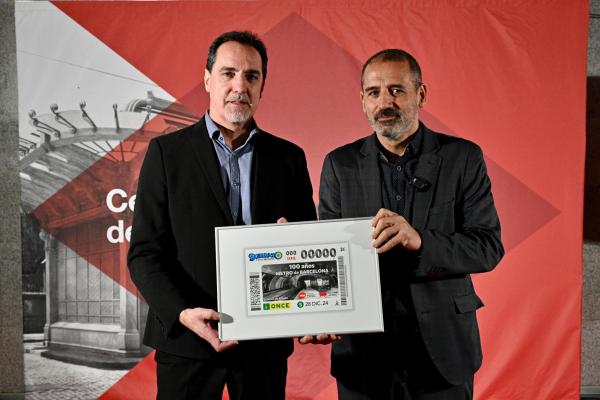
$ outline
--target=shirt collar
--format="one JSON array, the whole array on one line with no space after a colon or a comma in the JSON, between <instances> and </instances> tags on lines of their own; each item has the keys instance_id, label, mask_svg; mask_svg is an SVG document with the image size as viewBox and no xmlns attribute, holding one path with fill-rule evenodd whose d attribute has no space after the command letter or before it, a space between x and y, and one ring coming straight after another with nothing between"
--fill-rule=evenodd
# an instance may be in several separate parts
<instances>
[{"instance_id":1,"label":"shirt collar","mask_svg":"<svg viewBox=\"0 0 600 400\"><path fill-rule=\"evenodd\" d=\"M212 119L209 115L208 110L205 114L205 122L209 137L215 140L219 140L223 136L218 126ZM252 120L252 128L246 141L241 147L245 146L250 140L253 136L259 132L258 128L254 120Z\"/></svg>"}]
</instances>

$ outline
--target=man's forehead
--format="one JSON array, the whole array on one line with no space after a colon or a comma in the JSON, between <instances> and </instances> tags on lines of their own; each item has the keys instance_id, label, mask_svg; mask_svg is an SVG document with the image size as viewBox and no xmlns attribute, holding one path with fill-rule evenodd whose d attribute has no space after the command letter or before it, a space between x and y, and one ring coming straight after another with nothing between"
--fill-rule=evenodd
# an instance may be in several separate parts
<instances>
[{"instance_id":1,"label":"man's forehead","mask_svg":"<svg viewBox=\"0 0 600 400\"><path fill-rule=\"evenodd\" d=\"M405 84L410 81L411 75L410 67L407 61L377 61L368 65L365 70L363 78L363 87L366 87L376 85L388 85L394 83L401 84Z\"/></svg>"},{"instance_id":2,"label":"man's forehead","mask_svg":"<svg viewBox=\"0 0 600 400\"><path fill-rule=\"evenodd\" d=\"M234 41L230 41L222 44L216 51L215 64L217 64L221 67L237 68L244 64L245 69L253 69L257 68L260 69L261 63L261 57L257 50L253 46L242 44Z\"/></svg>"},{"instance_id":3,"label":"man's forehead","mask_svg":"<svg viewBox=\"0 0 600 400\"><path fill-rule=\"evenodd\" d=\"M367 66L364 73L365 77L386 74L403 75L410 74L410 66L408 62L403 60L404 61L377 61L373 62Z\"/></svg>"}]
</instances>

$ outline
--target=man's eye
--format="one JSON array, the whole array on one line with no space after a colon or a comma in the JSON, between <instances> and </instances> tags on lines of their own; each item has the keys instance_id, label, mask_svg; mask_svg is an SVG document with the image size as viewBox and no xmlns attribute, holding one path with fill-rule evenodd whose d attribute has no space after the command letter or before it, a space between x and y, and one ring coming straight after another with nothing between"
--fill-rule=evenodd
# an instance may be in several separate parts
<instances>
[{"instance_id":1,"label":"man's eye","mask_svg":"<svg viewBox=\"0 0 600 400\"><path fill-rule=\"evenodd\" d=\"M229 78L233 78L234 77L234 73L229 71L228 72L224 72L223 75L224 76Z\"/></svg>"},{"instance_id":2,"label":"man's eye","mask_svg":"<svg viewBox=\"0 0 600 400\"><path fill-rule=\"evenodd\" d=\"M404 92L399 88L392 88L390 91L390 93L394 96L396 96L401 94Z\"/></svg>"},{"instance_id":3,"label":"man's eye","mask_svg":"<svg viewBox=\"0 0 600 400\"><path fill-rule=\"evenodd\" d=\"M379 93L376 91L370 91L372 92L368 92L367 95L367 96L372 97L377 97Z\"/></svg>"},{"instance_id":4,"label":"man's eye","mask_svg":"<svg viewBox=\"0 0 600 400\"><path fill-rule=\"evenodd\" d=\"M247 78L248 81L253 82L257 81L258 80L258 76L256 75L248 75Z\"/></svg>"}]
</instances>

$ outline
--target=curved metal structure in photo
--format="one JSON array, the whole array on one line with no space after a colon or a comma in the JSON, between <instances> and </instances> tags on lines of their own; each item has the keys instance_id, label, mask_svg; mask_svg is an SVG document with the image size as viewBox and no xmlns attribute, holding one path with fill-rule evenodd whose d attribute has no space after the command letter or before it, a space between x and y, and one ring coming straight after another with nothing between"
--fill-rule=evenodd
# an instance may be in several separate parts
<instances>
[{"instance_id":1,"label":"curved metal structure in photo","mask_svg":"<svg viewBox=\"0 0 600 400\"><path fill-rule=\"evenodd\" d=\"M125 240L117 244L107 240L107 227L131 219L131 209L117 215L106 207L107 192L117 186L131 195L135 193L138 170L150 139L193 123L198 119L180 104L157 98L149 91L145 98L134 99L121 109L115 104L107 106L103 121L88 110L85 101L81 101L78 109L61 110L57 104L51 104L46 114L31 109L29 116L33 139L19 137L19 167L22 191L22 212L32 214L41 225L40 237L44 243L44 287L40 288L35 299L42 301L35 310L45 310L44 338L48 346L45 356L70 362L109 368L125 368L135 365L141 356L150 350L140 344L148 308L129 279L125 259L128 246Z\"/></svg>"}]
</instances>

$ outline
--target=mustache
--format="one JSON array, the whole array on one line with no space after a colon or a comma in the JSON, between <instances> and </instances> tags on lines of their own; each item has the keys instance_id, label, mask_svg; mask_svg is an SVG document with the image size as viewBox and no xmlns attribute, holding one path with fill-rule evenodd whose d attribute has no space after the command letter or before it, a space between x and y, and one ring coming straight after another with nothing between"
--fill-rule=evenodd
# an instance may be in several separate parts
<instances>
[{"instance_id":1,"label":"mustache","mask_svg":"<svg viewBox=\"0 0 600 400\"><path fill-rule=\"evenodd\" d=\"M380 110L373 117L377 120L383 117L394 117L398 118L402 117L402 114L397 110L393 108L388 107Z\"/></svg>"},{"instance_id":2,"label":"mustache","mask_svg":"<svg viewBox=\"0 0 600 400\"><path fill-rule=\"evenodd\" d=\"M228 102L242 102L247 104L251 104L248 96L244 94L234 94L229 96L228 96L225 101Z\"/></svg>"}]
</instances>

